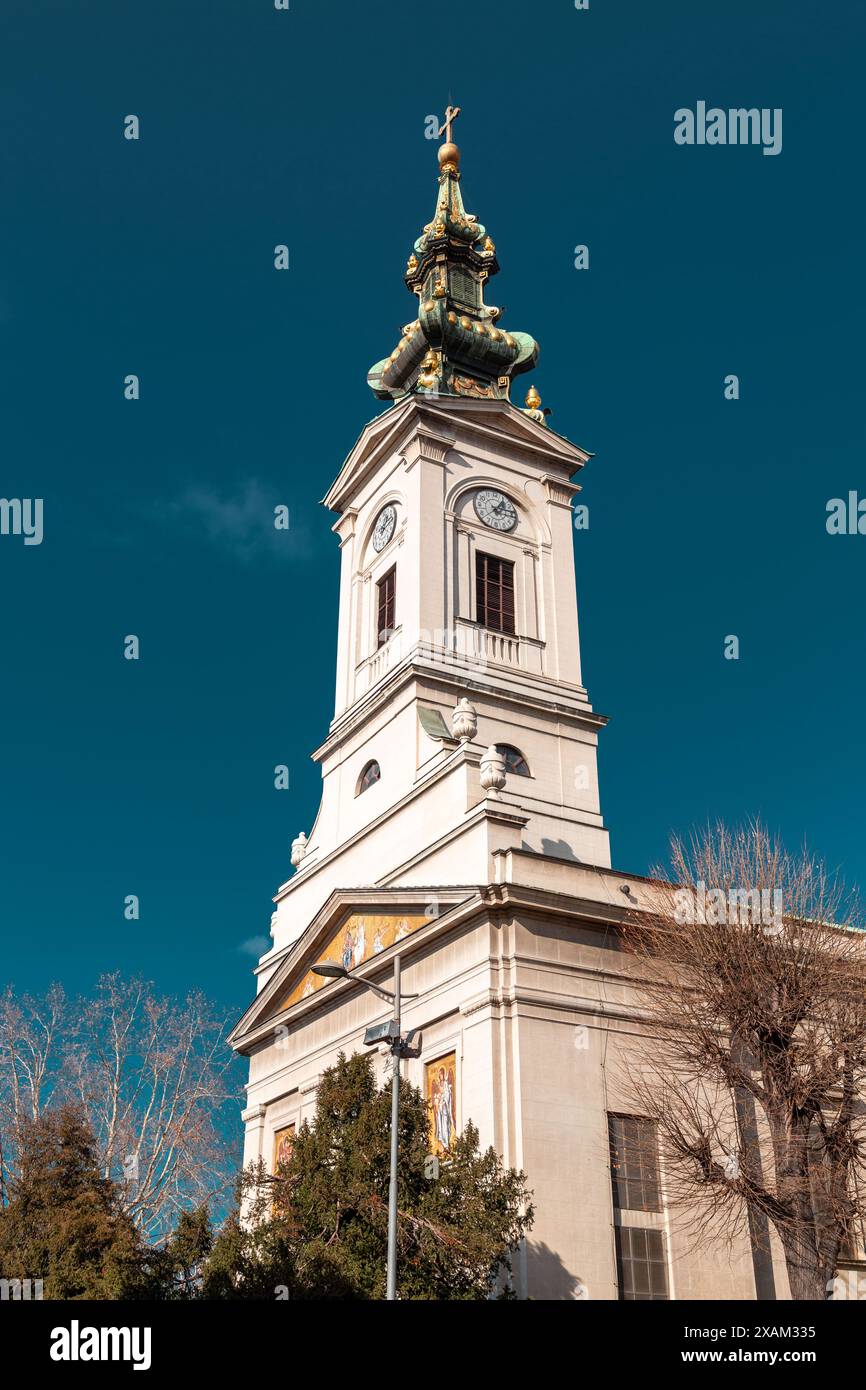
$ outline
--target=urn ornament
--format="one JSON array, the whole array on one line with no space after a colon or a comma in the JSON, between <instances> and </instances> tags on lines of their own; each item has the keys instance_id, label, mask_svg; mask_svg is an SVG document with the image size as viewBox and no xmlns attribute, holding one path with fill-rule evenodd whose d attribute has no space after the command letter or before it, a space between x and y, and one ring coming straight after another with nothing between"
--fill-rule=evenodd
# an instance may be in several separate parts
<instances>
[{"instance_id":1,"label":"urn ornament","mask_svg":"<svg viewBox=\"0 0 866 1390\"><path fill-rule=\"evenodd\" d=\"M466 697L461 697L451 714L451 727L454 738L464 743L474 739L477 731L477 713L474 707Z\"/></svg>"},{"instance_id":2,"label":"urn ornament","mask_svg":"<svg viewBox=\"0 0 866 1390\"><path fill-rule=\"evenodd\" d=\"M482 787L492 796L497 796L504 786L506 781L505 760L495 745L490 745L480 763L480 779Z\"/></svg>"},{"instance_id":3,"label":"urn ornament","mask_svg":"<svg viewBox=\"0 0 866 1390\"><path fill-rule=\"evenodd\" d=\"M293 866L298 867L301 863L306 853L307 847L307 838L305 833L301 832L292 843L291 850L291 862Z\"/></svg>"}]
</instances>

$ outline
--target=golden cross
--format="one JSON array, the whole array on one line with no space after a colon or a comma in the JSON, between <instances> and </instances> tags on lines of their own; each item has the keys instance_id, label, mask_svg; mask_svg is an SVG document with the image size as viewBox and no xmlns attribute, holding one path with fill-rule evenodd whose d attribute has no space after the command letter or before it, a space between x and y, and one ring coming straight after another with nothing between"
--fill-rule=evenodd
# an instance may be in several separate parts
<instances>
[{"instance_id":1,"label":"golden cross","mask_svg":"<svg viewBox=\"0 0 866 1390\"><path fill-rule=\"evenodd\" d=\"M451 128L453 121L460 115L460 107L454 107L449 104L446 109L444 122L438 132L440 139L444 133L446 138L446 142L451 143L452 139L452 133Z\"/></svg>"}]
</instances>

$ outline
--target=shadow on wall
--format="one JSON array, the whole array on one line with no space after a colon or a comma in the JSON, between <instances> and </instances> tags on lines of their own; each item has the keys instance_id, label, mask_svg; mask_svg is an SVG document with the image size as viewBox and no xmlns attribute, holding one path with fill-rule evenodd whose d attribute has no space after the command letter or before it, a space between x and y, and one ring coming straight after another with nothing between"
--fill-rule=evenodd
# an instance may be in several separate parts
<instances>
[{"instance_id":1,"label":"shadow on wall","mask_svg":"<svg viewBox=\"0 0 866 1390\"><path fill-rule=\"evenodd\" d=\"M589 1298L587 1287L581 1279L566 1268L558 1254L544 1244L528 1241L527 1246L527 1268L530 1298L537 1301L561 1301L580 1300Z\"/></svg>"},{"instance_id":2,"label":"shadow on wall","mask_svg":"<svg viewBox=\"0 0 866 1390\"><path fill-rule=\"evenodd\" d=\"M544 855L574 863L582 862L575 854L570 845L562 839L556 840L542 838L541 844Z\"/></svg>"}]
</instances>

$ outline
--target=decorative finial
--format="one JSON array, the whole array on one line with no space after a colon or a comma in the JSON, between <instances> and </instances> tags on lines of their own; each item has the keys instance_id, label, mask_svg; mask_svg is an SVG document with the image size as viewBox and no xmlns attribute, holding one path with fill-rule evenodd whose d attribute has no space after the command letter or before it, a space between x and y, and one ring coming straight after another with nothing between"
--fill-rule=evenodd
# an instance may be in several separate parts
<instances>
[{"instance_id":1,"label":"decorative finial","mask_svg":"<svg viewBox=\"0 0 866 1390\"><path fill-rule=\"evenodd\" d=\"M449 104L446 109L444 121L439 130L438 134L440 138L445 134L445 142L440 147L438 153L438 161L441 169L447 164L452 164L455 168L459 168L460 158L460 153L459 149L452 139L452 125L460 113L460 107L454 107Z\"/></svg>"},{"instance_id":2,"label":"decorative finial","mask_svg":"<svg viewBox=\"0 0 866 1390\"><path fill-rule=\"evenodd\" d=\"M464 743L474 739L477 732L477 713L475 708L465 696L460 698L451 715L451 725L453 736Z\"/></svg>"},{"instance_id":3,"label":"decorative finial","mask_svg":"<svg viewBox=\"0 0 866 1390\"><path fill-rule=\"evenodd\" d=\"M480 761L480 782L490 798L498 799L500 791L506 786L506 768L504 756L500 753L496 745L490 745Z\"/></svg>"},{"instance_id":4,"label":"decorative finial","mask_svg":"<svg viewBox=\"0 0 866 1390\"><path fill-rule=\"evenodd\" d=\"M535 386L531 385L525 397L525 409L523 413L540 425L546 425L546 416L551 412L541 409L541 398Z\"/></svg>"}]
</instances>

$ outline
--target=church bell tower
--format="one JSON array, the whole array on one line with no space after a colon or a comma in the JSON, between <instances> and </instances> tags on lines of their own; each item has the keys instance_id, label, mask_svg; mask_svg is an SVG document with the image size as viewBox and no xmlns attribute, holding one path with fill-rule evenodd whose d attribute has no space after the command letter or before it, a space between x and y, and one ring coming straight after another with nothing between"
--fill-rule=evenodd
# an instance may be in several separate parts
<instances>
[{"instance_id":1,"label":"church bell tower","mask_svg":"<svg viewBox=\"0 0 866 1390\"><path fill-rule=\"evenodd\" d=\"M249 1059L244 1162L275 1167L315 1108L320 1077L342 1055L363 1050L369 1025L387 1020L387 987L398 959L404 984L404 1024L419 1040L404 1069L431 1105L431 1154L442 1157L470 1119L507 1164L525 1168L539 1204L538 1250L521 1249L514 1285L522 1293L556 1289L584 1260L586 1213L575 1227L568 1187L576 1170L593 1174L595 1288L614 1288L605 1192L609 1162L594 1022L606 1006L603 983L614 966L603 949L609 927L624 910L599 804L596 739L606 719L592 710L581 672L571 506L589 454L550 428L534 385L513 402L514 379L535 369L539 350L534 338L501 324L501 311L485 302L486 282L499 270L492 236L463 205L459 151L450 136L456 111L449 108L443 128L434 214L411 248L404 279L418 307L394 349L367 374L373 393L388 405L364 428L324 499L339 541L341 570L334 715L314 758L322 773L321 806L291 844L293 872L275 893L270 947L257 964L257 995L231 1034L231 1044ZM385 1059L373 1055L379 1081Z\"/></svg>"},{"instance_id":2,"label":"church bell tower","mask_svg":"<svg viewBox=\"0 0 866 1390\"><path fill-rule=\"evenodd\" d=\"M413 245L404 278L418 308L392 352L372 367L367 378L376 397L391 403L363 431L324 500L340 543L341 573L335 709L327 737L313 756L322 765L322 802L312 828L299 834L293 846L294 875L277 892L272 947L262 966L298 938L335 887L481 884L497 879L497 852L512 849L597 866L610 865L608 838L600 813L596 760L597 733L606 720L592 710L581 675L572 537L573 478L590 455L549 428L534 385L519 408L511 400L513 378L534 368L540 348L531 336L500 325L501 311L483 300L487 281L499 270L493 238L462 202L460 152L450 136L457 110L448 107L438 154L438 190L433 215Z\"/></svg>"},{"instance_id":3,"label":"church bell tower","mask_svg":"<svg viewBox=\"0 0 866 1390\"><path fill-rule=\"evenodd\" d=\"M646 1131L628 1086L658 1043L641 1024L640 959L623 946L622 932L634 912L653 911L653 883L612 869L597 787L597 739L605 720L590 705L581 670L573 545L574 480L590 455L550 428L534 384L513 401L514 378L534 372L540 349L529 334L508 329L484 295L498 267L493 238L463 204L460 154L451 137L456 110L449 108L443 127L434 215L411 247L404 279L418 307L393 350L369 370L369 385L386 407L364 428L324 499L339 541L341 570L334 715L315 757L323 776L319 812L292 844L293 873L275 894L271 946L256 966L258 992L231 1034L231 1045L249 1061L243 1161L276 1173L304 1122L315 1122L321 1078L343 1056L367 1053L377 1087L384 1085L386 1059L376 1047L394 1012L388 987L401 980L401 1030L415 1041L394 1064L428 1103L428 1180L434 1182L470 1121L505 1164L523 1171L533 1195L534 1223L514 1254L510 1275L516 1296L541 1299L754 1296L748 1249L694 1252L669 1223L650 1143L645 1150L653 1190L624 1182L612 1161L613 1137Z\"/></svg>"}]
</instances>

